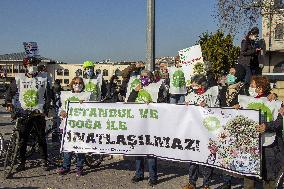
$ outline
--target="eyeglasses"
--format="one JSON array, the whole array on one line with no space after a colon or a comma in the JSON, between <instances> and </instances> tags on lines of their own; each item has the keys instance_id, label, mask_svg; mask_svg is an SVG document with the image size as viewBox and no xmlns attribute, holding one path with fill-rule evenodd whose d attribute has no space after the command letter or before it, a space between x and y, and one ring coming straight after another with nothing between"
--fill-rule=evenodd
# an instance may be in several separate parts
<instances>
[{"instance_id":1,"label":"eyeglasses","mask_svg":"<svg viewBox=\"0 0 284 189\"><path fill-rule=\"evenodd\" d=\"M78 84L84 84L81 82L74 82L75 86L76 84L80 85Z\"/></svg>"}]
</instances>

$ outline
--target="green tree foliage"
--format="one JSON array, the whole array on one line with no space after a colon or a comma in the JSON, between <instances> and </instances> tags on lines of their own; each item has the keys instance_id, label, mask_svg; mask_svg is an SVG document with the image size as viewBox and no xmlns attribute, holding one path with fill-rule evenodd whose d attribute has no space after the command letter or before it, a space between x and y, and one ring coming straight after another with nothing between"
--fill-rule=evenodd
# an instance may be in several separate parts
<instances>
[{"instance_id":1,"label":"green tree foliage","mask_svg":"<svg viewBox=\"0 0 284 189\"><path fill-rule=\"evenodd\" d=\"M240 49L240 48L233 45L233 37L230 35L225 35L224 32L218 30L215 34L206 32L202 34L199 38L198 44L200 44L202 49L202 53L206 64L209 64L207 69L209 69L216 75L214 76L218 76L221 74L225 71L229 71L227 70L234 65L239 55Z\"/></svg>"}]
</instances>

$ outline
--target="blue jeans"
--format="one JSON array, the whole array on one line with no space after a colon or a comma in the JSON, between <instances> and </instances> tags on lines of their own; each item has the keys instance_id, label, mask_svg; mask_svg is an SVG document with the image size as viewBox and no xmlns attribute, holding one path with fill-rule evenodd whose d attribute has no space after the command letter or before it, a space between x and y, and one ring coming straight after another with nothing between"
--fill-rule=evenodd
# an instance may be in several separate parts
<instances>
[{"instance_id":1,"label":"blue jeans","mask_svg":"<svg viewBox=\"0 0 284 189\"><path fill-rule=\"evenodd\" d=\"M200 171L203 176L203 186L209 186L210 180L212 176L213 170L213 168L201 165L193 164L195 163L190 163L189 166L189 182L195 186L198 178L198 172Z\"/></svg>"},{"instance_id":2,"label":"blue jeans","mask_svg":"<svg viewBox=\"0 0 284 189\"><path fill-rule=\"evenodd\" d=\"M170 97L170 104L174 104L183 103L185 102L185 95L183 94L171 94Z\"/></svg>"},{"instance_id":3,"label":"blue jeans","mask_svg":"<svg viewBox=\"0 0 284 189\"><path fill-rule=\"evenodd\" d=\"M63 166L62 167L66 169L70 169L71 165L71 161L72 155L75 155L74 153L70 152L66 152L62 153L64 154ZM78 153L77 155L76 153L77 157L77 163L76 167L78 168L82 168L85 160L85 154L83 153Z\"/></svg>"},{"instance_id":4,"label":"blue jeans","mask_svg":"<svg viewBox=\"0 0 284 189\"><path fill-rule=\"evenodd\" d=\"M157 172L157 158L153 157L147 157L149 173L149 179L152 180L156 180L158 179ZM144 177L144 157L142 156L137 156L136 159L135 163L136 171L135 176L138 177Z\"/></svg>"}]
</instances>

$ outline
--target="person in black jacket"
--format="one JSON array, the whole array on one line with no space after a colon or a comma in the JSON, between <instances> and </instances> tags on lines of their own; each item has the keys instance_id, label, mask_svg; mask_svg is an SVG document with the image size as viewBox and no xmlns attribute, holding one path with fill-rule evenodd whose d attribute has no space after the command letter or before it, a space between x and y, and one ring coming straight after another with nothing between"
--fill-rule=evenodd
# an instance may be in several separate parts
<instances>
[{"instance_id":1,"label":"person in black jacket","mask_svg":"<svg viewBox=\"0 0 284 189\"><path fill-rule=\"evenodd\" d=\"M260 71L259 72L259 67L258 56L261 50L261 48L257 48L255 42L259 34L259 30L257 27L253 27L248 33L244 39L242 40L241 45L240 55L238 61L239 64L243 65L246 70L246 76L245 81L248 86L250 82L250 80L252 75L258 75Z\"/></svg>"},{"instance_id":2,"label":"person in black jacket","mask_svg":"<svg viewBox=\"0 0 284 189\"><path fill-rule=\"evenodd\" d=\"M118 77L115 75L113 75L110 80L110 81L107 86L107 91L106 100L105 98L104 102L110 102L112 103L119 102L119 90L118 86L119 87L117 83Z\"/></svg>"}]
</instances>

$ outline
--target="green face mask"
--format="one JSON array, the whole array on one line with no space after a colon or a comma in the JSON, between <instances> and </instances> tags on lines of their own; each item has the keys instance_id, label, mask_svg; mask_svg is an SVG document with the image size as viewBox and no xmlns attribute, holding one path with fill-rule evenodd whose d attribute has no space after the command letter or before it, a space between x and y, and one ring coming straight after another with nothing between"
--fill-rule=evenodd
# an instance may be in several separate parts
<instances>
[{"instance_id":1,"label":"green face mask","mask_svg":"<svg viewBox=\"0 0 284 189\"><path fill-rule=\"evenodd\" d=\"M230 74L228 74L226 78L228 79L226 79L228 84L230 85L235 83L236 81L236 77L234 75Z\"/></svg>"}]
</instances>

